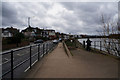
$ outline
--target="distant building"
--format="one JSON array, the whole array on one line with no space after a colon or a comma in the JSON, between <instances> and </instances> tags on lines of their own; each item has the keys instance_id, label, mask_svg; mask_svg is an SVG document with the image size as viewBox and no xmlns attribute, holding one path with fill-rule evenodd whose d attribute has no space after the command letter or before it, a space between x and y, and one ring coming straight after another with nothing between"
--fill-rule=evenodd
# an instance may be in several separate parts
<instances>
[{"instance_id":1,"label":"distant building","mask_svg":"<svg viewBox=\"0 0 120 80\"><path fill-rule=\"evenodd\" d=\"M22 32L26 37L30 37L34 38L32 37L37 38L44 38L55 39L55 37L56 39L55 30L49 29L43 30L45 29L41 29L37 27L35 28L30 26L28 27L24 30L22 30Z\"/></svg>"},{"instance_id":2,"label":"distant building","mask_svg":"<svg viewBox=\"0 0 120 80\"><path fill-rule=\"evenodd\" d=\"M43 30L42 33L42 37L50 38L49 37L49 35L48 30Z\"/></svg>"},{"instance_id":3,"label":"distant building","mask_svg":"<svg viewBox=\"0 0 120 80\"><path fill-rule=\"evenodd\" d=\"M69 39L70 37L70 35L69 34L61 33L61 38L64 39Z\"/></svg>"},{"instance_id":4,"label":"distant building","mask_svg":"<svg viewBox=\"0 0 120 80\"><path fill-rule=\"evenodd\" d=\"M73 35L75 39L76 38L81 38L83 36L79 35Z\"/></svg>"},{"instance_id":5,"label":"distant building","mask_svg":"<svg viewBox=\"0 0 120 80\"><path fill-rule=\"evenodd\" d=\"M38 27L35 28L30 26L25 29L21 31L26 37L41 37L42 35L43 29L39 29Z\"/></svg>"},{"instance_id":6,"label":"distant building","mask_svg":"<svg viewBox=\"0 0 120 80\"><path fill-rule=\"evenodd\" d=\"M69 39L70 37L70 35L68 34L66 34L65 39Z\"/></svg>"},{"instance_id":7,"label":"distant building","mask_svg":"<svg viewBox=\"0 0 120 80\"><path fill-rule=\"evenodd\" d=\"M73 35L74 38L77 38L77 35Z\"/></svg>"},{"instance_id":8,"label":"distant building","mask_svg":"<svg viewBox=\"0 0 120 80\"><path fill-rule=\"evenodd\" d=\"M17 33L19 33L19 30L17 28L9 27L11 28L7 27L9 28L4 28L6 29L2 28L2 37L7 38L8 37L12 37Z\"/></svg>"},{"instance_id":9,"label":"distant building","mask_svg":"<svg viewBox=\"0 0 120 80\"><path fill-rule=\"evenodd\" d=\"M74 39L74 35L70 35L70 39Z\"/></svg>"},{"instance_id":10,"label":"distant building","mask_svg":"<svg viewBox=\"0 0 120 80\"><path fill-rule=\"evenodd\" d=\"M61 38L62 37L60 33L61 32L56 32L55 34L57 39Z\"/></svg>"},{"instance_id":11,"label":"distant building","mask_svg":"<svg viewBox=\"0 0 120 80\"><path fill-rule=\"evenodd\" d=\"M55 39L56 37L55 32L56 31L51 29L47 29L42 31L42 36L45 37L49 38L50 39Z\"/></svg>"},{"instance_id":12,"label":"distant building","mask_svg":"<svg viewBox=\"0 0 120 80\"><path fill-rule=\"evenodd\" d=\"M25 29L21 31L25 36L25 37L29 38L30 41L35 41L33 40L40 39L42 37L42 33L43 29L39 29L38 27L35 28L30 26Z\"/></svg>"},{"instance_id":13,"label":"distant building","mask_svg":"<svg viewBox=\"0 0 120 80\"><path fill-rule=\"evenodd\" d=\"M26 37L31 37L36 36L35 32L36 30L32 27L30 26L25 29L21 31Z\"/></svg>"},{"instance_id":14,"label":"distant building","mask_svg":"<svg viewBox=\"0 0 120 80\"><path fill-rule=\"evenodd\" d=\"M55 30L48 30L49 35L49 39L55 39L55 37L56 39Z\"/></svg>"},{"instance_id":15,"label":"distant building","mask_svg":"<svg viewBox=\"0 0 120 80\"><path fill-rule=\"evenodd\" d=\"M88 36L84 34L79 35L83 38L86 38Z\"/></svg>"},{"instance_id":16,"label":"distant building","mask_svg":"<svg viewBox=\"0 0 120 80\"><path fill-rule=\"evenodd\" d=\"M6 37L4 38L9 37L13 37L13 34L6 30L5 30L3 31L2 32L2 37Z\"/></svg>"},{"instance_id":17,"label":"distant building","mask_svg":"<svg viewBox=\"0 0 120 80\"><path fill-rule=\"evenodd\" d=\"M120 34L110 34L109 37L114 38L120 38Z\"/></svg>"}]
</instances>

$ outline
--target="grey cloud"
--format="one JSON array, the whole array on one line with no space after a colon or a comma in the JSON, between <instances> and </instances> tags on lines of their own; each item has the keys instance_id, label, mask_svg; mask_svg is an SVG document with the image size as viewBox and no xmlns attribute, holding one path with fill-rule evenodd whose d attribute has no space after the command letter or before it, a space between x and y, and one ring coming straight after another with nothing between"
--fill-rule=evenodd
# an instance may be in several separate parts
<instances>
[{"instance_id":1,"label":"grey cloud","mask_svg":"<svg viewBox=\"0 0 120 80\"><path fill-rule=\"evenodd\" d=\"M62 5L66 8L70 10L72 10L76 11L74 10L79 11L77 10L88 12L93 12L97 10L100 6L99 7L100 3L96 2L98 3L94 2L61 2Z\"/></svg>"},{"instance_id":2,"label":"grey cloud","mask_svg":"<svg viewBox=\"0 0 120 80\"><path fill-rule=\"evenodd\" d=\"M14 5L4 2L2 4L2 25L5 26L11 26L17 24L17 25L21 23L22 21L17 18L19 17L17 11L14 6Z\"/></svg>"},{"instance_id":3,"label":"grey cloud","mask_svg":"<svg viewBox=\"0 0 120 80\"><path fill-rule=\"evenodd\" d=\"M81 2L77 3L61 3L64 7L70 10L73 10L75 14L79 19L80 20L86 23L88 25L83 27L88 27L94 24L97 25L92 27L94 28L98 25L101 24L100 19L102 14L106 14L105 17L105 18L109 17L113 18L117 13L116 10L117 12L117 7L114 6L118 4L116 3L108 3L104 2L106 3L100 2L95 3L97 2L94 3L93 1L93 3L89 2L88 3L84 2ZM102 11L101 9L102 6Z\"/></svg>"},{"instance_id":4,"label":"grey cloud","mask_svg":"<svg viewBox=\"0 0 120 80\"><path fill-rule=\"evenodd\" d=\"M96 32L97 26L101 24L100 21L100 17L102 13L106 14L108 15L104 17L111 16L112 19L114 15L118 13L116 12L117 8L113 6L117 4L118 3L96 3L92 2L88 3L82 2L83 3L79 2L78 3L74 2L70 2L54 3L45 2L37 3L25 3L27 2L19 3L15 3L11 4L11 2L9 3L3 3L2 8L3 12L2 10L3 16L2 14L3 24L1 25L6 26L10 26L11 24L15 24L16 26L20 25L18 26L26 25L23 27L27 26L27 18L30 17L31 17L31 25L35 27L38 26L40 28L46 27L55 29L56 30L61 32L70 33L81 33L94 34ZM58 4L63 8L61 9L66 9L66 11L61 11L55 15L49 14L48 12L53 8L54 8L58 10L60 9L56 7L54 7L54 4ZM32 16L34 16L37 18L32 18ZM48 18L51 20L46 20L46 18ZM79 22L81 22L84 24L79 24ZM69 13L69 11L72 11L72 13ZM54 14L54 12L52 13ZM20 28L19 26L18 28ZM52 23L49 23L50 22Z\"/></svg>"}]
</instances>

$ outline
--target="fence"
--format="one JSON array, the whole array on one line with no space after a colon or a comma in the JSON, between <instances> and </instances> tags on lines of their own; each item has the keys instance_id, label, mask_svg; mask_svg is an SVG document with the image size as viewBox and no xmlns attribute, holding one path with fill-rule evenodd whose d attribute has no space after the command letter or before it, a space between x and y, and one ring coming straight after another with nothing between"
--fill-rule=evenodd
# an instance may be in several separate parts
<instances>
[{"instance_id":1,"label":"fence","mask_svg":"<svg viewBox=\"0 0 120 80\"><path fill-rule=\"evenodd\" d=\"M96 41L92 41L91 46L95 51L96 49L100 51L104 51L106 54L106 52L113 55L120 57L120 43L116 42L110 42ZM83 43L83 47L86 48L86 45L84 40Z\"/></svg>"},{"instance_id":2,"label":"fence","mask_svg":"<svg viewBox=\"0 0 120 80\"><path fill-rule=\"evenodd\" d=\"M48 53L49 51L53 50L56 45L57 44L53 44L53 42L45 42L47 43L37 44L36 44L24 47L17 49L12 50L7 52L2 53L2 55L3 57L1 58L5 59L6 57L10 59L9 62L8 62L4 64L2 64L3 70L2 76L0 76L4 79L5 78L10 78L12 79L16 77L16 75L19 76L17 75L23 74L23 70L22 72L20 71L24 68L25 70L27 67L27 70L32 68L33 65L38 61L44 57L44 55ZM18 69L16 72L15 70L18 68ZM22 68L19 67L22 66Z\"/></svg>"}]
</instances>

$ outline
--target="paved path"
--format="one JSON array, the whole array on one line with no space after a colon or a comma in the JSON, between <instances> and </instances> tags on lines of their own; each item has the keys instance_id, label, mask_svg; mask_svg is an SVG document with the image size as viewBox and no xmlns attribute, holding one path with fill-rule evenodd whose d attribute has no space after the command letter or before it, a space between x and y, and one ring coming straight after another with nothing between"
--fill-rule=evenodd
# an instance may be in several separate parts
<instances>
[{"instance_id":1,"label":"paved path","mask_svg":"<svg viewBox=\"0 0 120 80\"><path fill-rule=\"evenodd\" d=\"M97 54L85 51L80 49L78 50L72 50L72 52L74 56L72 57L68 57L65 52L63 47L62 43L59 43L56 49L51 53L45 56L44 59L43 59L34 66L33 67L30 71L27 72L30 74L25 77L28 78L114 78L118 77L118 60L116 60L110 57L99 54Z\"/></svg>"}]
</instances>

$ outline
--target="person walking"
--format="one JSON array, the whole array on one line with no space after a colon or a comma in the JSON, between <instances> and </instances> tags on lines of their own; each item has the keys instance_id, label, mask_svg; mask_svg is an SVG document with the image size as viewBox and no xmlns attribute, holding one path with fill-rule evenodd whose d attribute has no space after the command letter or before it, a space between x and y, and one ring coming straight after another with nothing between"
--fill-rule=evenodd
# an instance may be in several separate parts
<instances>
[{"instance_id":1,"label":"person walking","mask_svg":"<svg viewBox=\"0 0 120 80\"><path fill-rule=\"evenodd\" d=\"M88 51L92 50L90 49L91 43L92 41L88 38L86 42L87 44L87 51Z\"/></svg>"}]
</instances>

